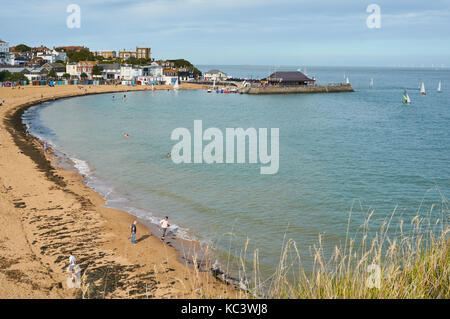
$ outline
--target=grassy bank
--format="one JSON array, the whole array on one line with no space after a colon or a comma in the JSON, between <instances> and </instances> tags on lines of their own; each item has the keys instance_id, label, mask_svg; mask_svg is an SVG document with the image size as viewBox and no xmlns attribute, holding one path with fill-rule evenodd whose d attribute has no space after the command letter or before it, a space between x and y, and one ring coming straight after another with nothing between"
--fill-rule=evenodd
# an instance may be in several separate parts
<instances>
[{"instance_id":1,"label":"grassy bank","mask_svg":"<svg viewBox=\"0 0 450 319\"><path fill-rule=\"evenodd\" d=\"M320 235L316 244L307 251L313 259L313 271L306 271L302 264L302 251L293 240L285 240L277 270L269 279L262 279L260 274L258 251L254 251L252 265L249 270L248 263L241 259L241 283L250 289L252 297L278 298L335 299L345 298L366 299L381 298L386 299L446 299L450 297L450 247L447 203L443 202L441 211L433 213L434 205L425 216L417 215L409 221L392 224L396 210L382 222L377 231L369 232L373 210L361 226L362 231L358 239L347 236L345 243L335 247L332 253L325 254ZM246 256L246 246L243 250Z\"/></svg>"}]
</instances>

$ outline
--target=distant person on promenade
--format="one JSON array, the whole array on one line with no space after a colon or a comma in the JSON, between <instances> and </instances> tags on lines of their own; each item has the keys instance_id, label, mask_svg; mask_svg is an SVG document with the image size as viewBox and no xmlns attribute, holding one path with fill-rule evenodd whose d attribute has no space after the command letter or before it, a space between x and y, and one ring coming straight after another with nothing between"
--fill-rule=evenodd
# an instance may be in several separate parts
<instances>
[{"instance_id":1,"label":"distant person on promenade","mask_svg":"<svg viewBox=\"0 0 450 319\"><path fill-rule=\"evenodd\" d=\"M163 241L165 238L165 237L167 230L170 226L170 224L168 222L168 216L165 217L165 218L160 221L160 225L162 229L162 233L163 231L161 238Z\"/></svg>"},{"instance_id":2,"label":"distant person on promenade","mask_svg":"<svg viewBox=\"0 0 450 319\"><path fill-rule=\"evenodd\" d=\"M131 226L131 242L132 244L136 244L135 240L137 228L136 227L137 221L135 220Z\"/></svg>"}]
</instances>

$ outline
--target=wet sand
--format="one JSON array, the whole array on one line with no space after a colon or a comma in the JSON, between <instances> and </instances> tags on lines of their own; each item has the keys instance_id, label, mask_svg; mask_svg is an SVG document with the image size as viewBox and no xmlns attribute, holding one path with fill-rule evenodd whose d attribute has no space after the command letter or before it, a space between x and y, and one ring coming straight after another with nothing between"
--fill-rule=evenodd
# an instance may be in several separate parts
<instances>
[{"instance_id":1,"label":"wet sand","mask_svg":"<svg viewBox=\"0 0 450 319\"><path fill-rule=\"evenodd\" d=\"M139 222L137 228L137 245L130 244L130 225L136 217L115 209L104 207L105 199L84 184L82 176L73 171L56 166L51 152L44 153L41 143L26 132L21 117L26 108L45 101L78 95L150 89L145 87L111 86L61 86L49 87L0 88L0 100L5 99L6 103L0 107L0 298L201 298L239 298L242 293L216 279L209 271L209 264L190 268L192 252L197 251L196 243L177 240L169 235L163 243L159 238L160 232ZM76 258L82 275L81 289L69 289L66 270L71 251ZM191 84L182 84L179 89L204 89L204 87ZM168 86L159 86L154 89L172 89Z\"/></svg>"}]
</instances>

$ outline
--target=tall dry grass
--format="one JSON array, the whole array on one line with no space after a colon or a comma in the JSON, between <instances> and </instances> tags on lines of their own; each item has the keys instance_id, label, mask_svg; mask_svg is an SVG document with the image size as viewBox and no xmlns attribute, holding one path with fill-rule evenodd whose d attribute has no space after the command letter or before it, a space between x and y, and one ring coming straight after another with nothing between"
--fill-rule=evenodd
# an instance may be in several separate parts
<instances>
[{"instance_id":1,"label":"tall dry grass","mask_svg":"<svg viewBox=\"0 0 450 319\"><path fill-rule=\"evenodd\" d=\"M348 228L345 243L335 247L332 253L325 256L321 235L316 244L308 252L313 259L312 271L306 271L302 264L302 252L293 240L285 240L277 270L268 278L262 279L259 269L259 253L256 249L253 255L253 265L249 268L242 257L240 263L241 285L248 287L249 294L245 297L262 298L301 298L314 299L325 298L329 299L342 298L368 299L375 298L411 299L416 298L441 298L446 299L450 297L450 270L448 209L445 201L439 218L432 218L434 205L425 216L417 215L406 223L402 220L396 223L396 229L391 230L395 209L391 215L383 221L377 232L368 232L373 210L368 216L362 226L363 231L360 239L350 238ZM248 242L243 249L245 255ZM347 224L350 225L351 213Z\"/></svg>"}]
</instances>

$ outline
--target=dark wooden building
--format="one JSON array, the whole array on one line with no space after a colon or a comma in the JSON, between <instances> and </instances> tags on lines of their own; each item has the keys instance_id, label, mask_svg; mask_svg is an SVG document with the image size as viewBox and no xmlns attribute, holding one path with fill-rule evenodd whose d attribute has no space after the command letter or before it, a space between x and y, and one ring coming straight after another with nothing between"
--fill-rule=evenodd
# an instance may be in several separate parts
<instances>
[{"instance_id":1,"label":"dark wooden building","mask_svg":"<svg viewBox=\"0 0 450 319\"><path fill-rule=\"evenodd\" d=\"M269 76L263 80L268 82L269 84L274 85L296 86L303 85L310 85L314 84L315 80L308 77L299 71L280 71L273 73Z\"/></svg>"}]
</instances>

